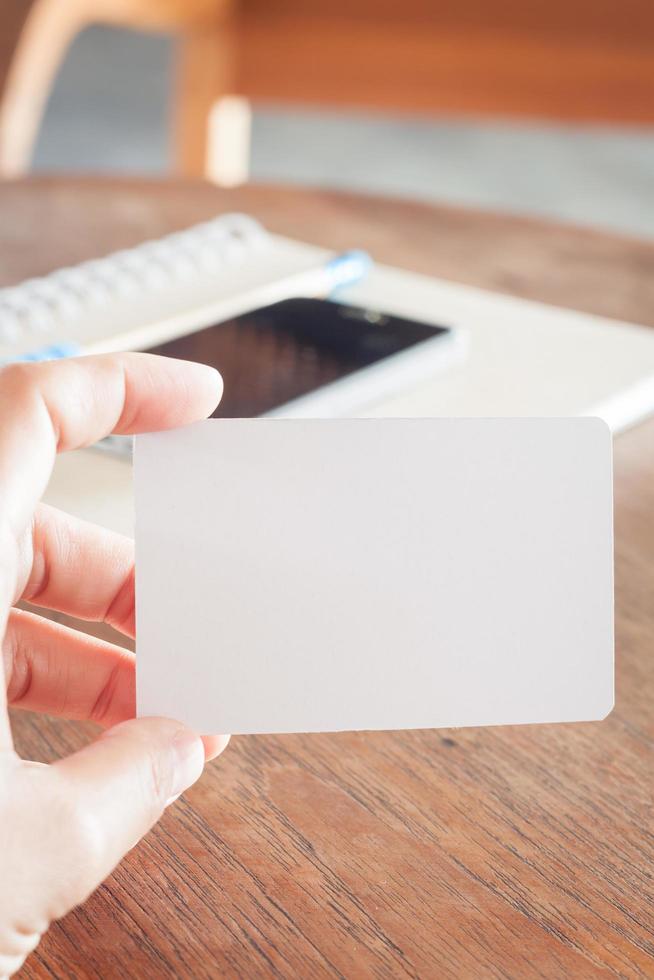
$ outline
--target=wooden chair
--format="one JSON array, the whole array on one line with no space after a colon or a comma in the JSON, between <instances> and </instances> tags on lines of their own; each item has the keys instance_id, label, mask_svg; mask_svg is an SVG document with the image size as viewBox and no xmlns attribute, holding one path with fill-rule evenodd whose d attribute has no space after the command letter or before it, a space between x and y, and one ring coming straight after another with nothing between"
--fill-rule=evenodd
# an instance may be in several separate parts
<instances>
[{"instance_id":1,"label":"wooden chair","mask_svg":"<svg viewBox=\"0 0 654 980\"><path fill-rule=\"evenodd\" d=\"M210 105L206 101L206 92L213 91L212 105L218 94L231 90L233 71L233 44L230 29L234 0L4 0L0 9L0 176L16 176L27 170L43 113L55 76L73 39L91 24L103 23L133 29L171 32L180 37L181 64L179 73L178 102L180 106L179 144L183 146L187 133L205 132ZM202 165L192 166L184 154L180 153L180 167L188 172L201 173Z\"/></svg>"},{"instance_id":2,"label":"wooden chair","mask_svg":"<svg viewBox=\"0 0 654 980\"><path fill-rule=\"evenodd\" d=\"M597 0L554 0L524 4L521 0L331 0L4 0L0 21L0 175L18 174L26 170L52 80L72 38L89 24L102 22L132 28L171 31L178 39L174 120L177 171L189 175L208 175L223 183L236 183L245 176L249 101L439 114L497 115L630 123L654 123L654 4L649 0L624 0L619 4Z\"/></svg>"}]
</instances>

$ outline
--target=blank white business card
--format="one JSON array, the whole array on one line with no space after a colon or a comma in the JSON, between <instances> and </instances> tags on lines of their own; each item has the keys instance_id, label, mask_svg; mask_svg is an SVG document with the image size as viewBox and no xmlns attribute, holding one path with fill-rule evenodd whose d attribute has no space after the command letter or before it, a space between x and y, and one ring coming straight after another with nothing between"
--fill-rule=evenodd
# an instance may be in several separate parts
<instances>
[{"instance_id":1,"label":"blank white business card","mask_svg":"<svg viewBox=\"0 0 654 980\"><path fill-rule=\"evenodd\" d=\"M602 719L613 706L613 583L611 439L606 425L598 419L444 419L211 420L170 432L138 436L135 455L137 578L137 681L139 714L171 716L200 732L262 733L491 725Z\"/></svg>"}]
</instances>

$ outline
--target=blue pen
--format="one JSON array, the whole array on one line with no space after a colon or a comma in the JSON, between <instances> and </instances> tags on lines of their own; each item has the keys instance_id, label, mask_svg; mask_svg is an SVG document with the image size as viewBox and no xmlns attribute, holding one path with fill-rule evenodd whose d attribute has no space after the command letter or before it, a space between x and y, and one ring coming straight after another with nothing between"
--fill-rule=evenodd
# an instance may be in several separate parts
<instances>
[{"instance_id":1,"label":"blue pen","mask_svg":"<svg viewBox=\"0 0 654 980\"><path fill-rule=\"evenodd\" d=\"M339 254L329 259L322 265L300 271L286 281L283 296L284 298L299 297L314 297L318 298L333 297L342 289L355 284L362 280L373 266L372 258L363 250L351 250Z\"/></svg>"},{"instance_id":2,"label":"blue pen","mask_svg":"<svg viewBox=\"0 0 654 980\"><path fill-rule=\"evenodd\" d=\"M327 294L332 295L340 289L358 283L368 274L373 265L372 258L364 251L356 249L341 253L327 262L324 270L327 278Z\"/></svg>"},{"instance_id":3,"label":"blue pen","mask_svg":"<svg viewBox=\"0 0 654 980\"><path fill-rule=\"evenodd\" d=\"M80 354L82 350L79 344L72 342L62 342L55 344L49 345L34 349L30 351L7 358L0 359L0 365L18 362L38 362L58 359L75 356Z\"/></svg>"}]
</instances>

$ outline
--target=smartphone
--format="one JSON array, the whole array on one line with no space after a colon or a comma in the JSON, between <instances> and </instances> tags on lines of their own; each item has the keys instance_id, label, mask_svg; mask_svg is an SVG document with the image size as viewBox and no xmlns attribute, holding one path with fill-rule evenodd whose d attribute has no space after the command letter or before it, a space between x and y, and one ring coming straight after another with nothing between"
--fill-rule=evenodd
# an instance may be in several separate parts
<instances>
[{"instance_id":1,"label":"smartphone","mask_svg":"<svg viewBox=\"0 0 654 980\"><path fill-rule=\"evenodd\" d=\"M350 413L405 385L418 374L431 372L453 354L455 331L445 326L415 321L378 311L315 298L291 298L215 323L147 349L152 353L209 364L219 369L224 381L224 394L214 416L236 418L270 415L283 417L338 416Z\"/></svg>"}]
</instances>

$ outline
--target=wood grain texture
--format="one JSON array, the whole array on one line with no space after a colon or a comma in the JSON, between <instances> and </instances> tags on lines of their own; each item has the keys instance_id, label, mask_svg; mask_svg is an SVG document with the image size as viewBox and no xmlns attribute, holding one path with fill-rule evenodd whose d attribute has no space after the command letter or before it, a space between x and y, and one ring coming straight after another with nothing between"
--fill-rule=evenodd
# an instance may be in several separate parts
<instances>
[{"instance_id":1,"label":"wood grain texture","mask_svg":"<svg viewBox=\"0 0 654 980\"><path fill-rule=\"evenodd\" d=\"M257 102L444 115L504 116L627 123L651 123L654 118L654 8L649 0L625 0L620 4L585 0L524 3L516 0L405 0L400 4L391 0L238 0L232 24L216 22L212 32L192 25L182 33L175 94L176 156L184 175L201 176L212 143L205 123L212 102L234 93Z\"/></svg>"},{"instance_id":2,"label":"wood grain texture","mask_svg":"<svg viewBox=\"0 0 654 980\"><path fill-rule=\"evenodd\" d=\"M485 977L522 978L651 977L654 973L653 705L654 571L654 420L621 435L615 445L617 705L605 723L398 733L239 737L86 904L52 927L23 971L25 977ZM199 184L52 180L0 185L4 221L0 241L0 274L4 283L174 229L226 209L248 209L275 230L336 247L360 245L385 261L515 293L654 324L654 246L618 237L526 220L353 196L258 188L226 192ZM86 726L15 712L12 723L21 753L45 762L82 745L93 732Z\"/></svg>"},{"instance_id":3,"label":"wood grain texture","mask_svg":"<svg viewBox=\"0 0 654 980\"><path fill-rule=\"evenodd\" d=\"M651 122L654 111L654 9L648 0L628 0L620 6L591 0L519 3L514 0L408 0L400 4L367 0L284 0L283 4L266 0L243 0L239 5L239 55L237 59L236 91L257 100L373 108L408 112L481 114L628 122Z\"/></svg>"}]
</instances>

